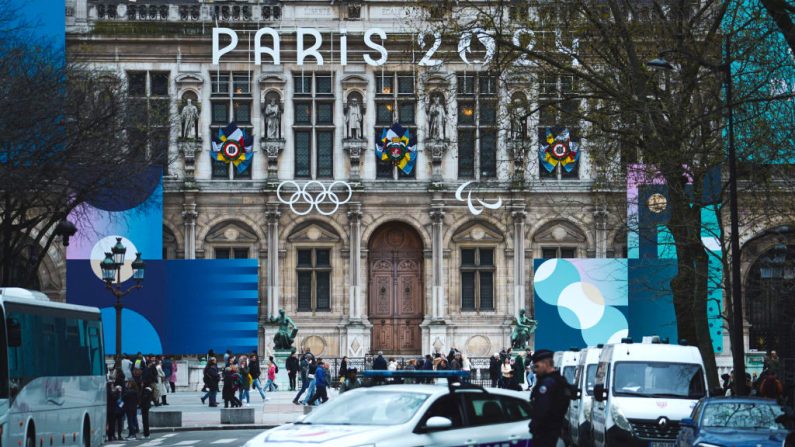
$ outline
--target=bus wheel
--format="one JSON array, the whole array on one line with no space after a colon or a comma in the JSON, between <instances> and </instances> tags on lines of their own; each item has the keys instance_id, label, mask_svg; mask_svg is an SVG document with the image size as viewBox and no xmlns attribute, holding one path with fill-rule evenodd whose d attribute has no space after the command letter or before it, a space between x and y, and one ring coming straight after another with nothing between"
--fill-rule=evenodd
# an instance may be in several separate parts
<instances>
[{"instance_id":1,"label":"bus wheel","mask_svg":"<svg viewBox=\"0 0 795 447\"><path fill-rule=\"evenodd\" d=\"M83 447L89 447L91 446L90 423L88 417L84 420L83 431L83 444L82 442Z\"/></svg>"}]
</instances>

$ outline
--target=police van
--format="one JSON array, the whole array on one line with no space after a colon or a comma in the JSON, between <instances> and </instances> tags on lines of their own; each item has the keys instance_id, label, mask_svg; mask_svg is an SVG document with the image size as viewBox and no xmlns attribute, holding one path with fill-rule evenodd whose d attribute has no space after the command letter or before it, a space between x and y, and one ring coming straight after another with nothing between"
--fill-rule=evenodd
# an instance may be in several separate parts
<instances>
[{"instance_id":1,"label":"police van","mask_svg":"<svg viewBox=\"0 0 795 447\"><path fill-rule=\"evenodd\" d=\"M699 399L707 395L707 380L701 354L696 347L661 343L658 337L645 339L643 343L633 343L631 339L622 339L622 343L607 345L601 352L595 375L592 415L593 439L595 447L612 446L625 446L662 447L673 446L680 429L679 420L688 417Z\"/></svg>"},{"instance_id":2,"label":"police van","mask_svg":"<svg viewBox=\"0 0 795 447\"><path fill-rule=\"evenodd\" d=\"M593 399L593 393L596 371L603 345L588 347L580 353L579 362L576 368L574 385L580 390L579 397L570 403L567 419L570 443L579 447L588 447L592 446L591 433L591 411Z\"/></svg>"},{"instance_id":3,"label":"police van","mask_svg":"<svg viewBox=\"0 0 795 447\"><path fill-rule=\"evenodd\" d=\"M566 379L569 384L574 384L576 368L579 361L580 349L576 348L571 348L568 350L555 352L553 358L554 366L558 369L560 374Z\"/></svg>"}]
</instances>

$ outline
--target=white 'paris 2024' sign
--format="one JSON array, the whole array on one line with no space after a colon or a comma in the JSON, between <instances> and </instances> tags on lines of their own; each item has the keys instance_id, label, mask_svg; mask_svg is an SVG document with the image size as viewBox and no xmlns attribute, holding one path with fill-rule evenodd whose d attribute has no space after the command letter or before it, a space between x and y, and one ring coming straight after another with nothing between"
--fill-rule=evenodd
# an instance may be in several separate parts
<instances>
[{"instance_id":1,"label":"white 'paris 2024' sign","mask_svg":"<svg viewBox=\"0 0 795 447\"><path fill-rule=\"evenodd\" d=\"M484 29L476 28L462 33L458 41L458 52L462 61L467 64L488 64L494 56L496 45L495 38ZM320 50L324 43L321 32L313 28L297 28L295 32L296 36L296 65L304 65L306 58L312 58L316 65L325 65ZM280 33L274 28L264 27L257 31L253 39L253 52L255 65L262 65L264 55L269 56L270 64L281 65ZM382 28L369 28L363 35L364 46L372 50L372 54L362 53L363 62L372 66L381 66L387 62L389 55L386 45L389 36ZM230 28L215 27L212 34L212 64L218 65L222 57L237 48L239 41L238 32ZM442 60L434 57L442 44L442 34L437 31L422 31L417 34L417 43L425 54L418 64L422 66L436 66L442 64ZM535 46L535 33L528 29L517 29L512 36L513 45L522 46L529 52ZM346 29L340 29L338 47L340 56L339 65L348 65L348 35ZM472 38L477 39L485 49L484 58L470 60ZM558 50L564 53L572 55L577 46L566 48L556 39ZM530 60L524 55L515 61L516 65L531 65ZM221 36L226 36L229 42L221 49Z\"/></svg>"}]
</instances>

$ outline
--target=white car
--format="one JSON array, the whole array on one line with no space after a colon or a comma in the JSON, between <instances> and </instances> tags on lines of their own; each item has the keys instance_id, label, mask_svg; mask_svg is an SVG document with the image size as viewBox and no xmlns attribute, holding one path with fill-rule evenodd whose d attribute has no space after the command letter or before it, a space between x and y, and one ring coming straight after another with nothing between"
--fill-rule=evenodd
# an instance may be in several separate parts
<instances>
[{"instance_id":1,"label":"white car","mask_svg":"<svg viewBox=\"0 0 795 447\"><path fill-rule=\"evenodd\" d=\"M246 443L244 447L308 447L392 447L502 445L530 447L531 437L528 426L530 418L529 394L501 389L454 389L438 385L406 385L402 384L353 389L316 408L302 420L263 432Z\"/></svg>"}]
</instances>

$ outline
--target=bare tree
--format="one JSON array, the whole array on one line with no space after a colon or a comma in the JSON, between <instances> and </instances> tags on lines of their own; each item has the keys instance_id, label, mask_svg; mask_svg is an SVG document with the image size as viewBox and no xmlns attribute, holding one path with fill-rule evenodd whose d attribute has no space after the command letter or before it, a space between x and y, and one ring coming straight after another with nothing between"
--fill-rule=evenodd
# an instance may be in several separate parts
<instances>
[{"instance_id":1,"label":"bare tree","mask_svg":"<svg viewBox=\"0 0 795 447\"><path fill-rule=\"evenodd\" d=\"M795 2L784 0L759 0L773 19L780 30L791 50L795 53L795 23L792 22L795 15Z\"/></svg>"},{"instance_id":2,"label":"bare tree","mask_svg":"<svg viewBox=\"0 0 795 447\"><path fill-rule=\"evenodd\" d=\"M768 120L777 101L791 100L791 94L772 92L769 87L789 62L788 55L768 52L760 65L759 52L766 36L753 27L760 19L761 10L732 9L730 3L714 0L691 1L677 0L564 0L548 2L507 0L488 2L462 0L435 26L440 33L453 34L469 33L482 43L481 54L495 47L488 69L503 74L506 79L523 79L532 89L543 91L547 79L569 78L568 87L554 98L538 100L535 112L553 111L560 122L576 126L582 138L588 142L597 177L593 192L625 188L627 166L650 179L660 177L667 186L670 218L665 225L672 235L678 272L670 283L679 336L697 344L706 364L711 388L719 385L707 316L709 290L723 285L710 283L709 252L702 240L704 210L712 209L721 214L726 197L722 183L714 189L709 181L725 160L726 112L733 109L740 137L742 161L757 178L744 194L758 199L784 189L774 169L756 169L766 162L771 146L795 156L789 131L780 132L759 124ZM739 65L752 75L735 91L729 108L722 98L729 65L724 53L724 41L732 36L734 44L731 56L733 69ZM784 201L765 208L768 215L787 209ZM742 327L732 331L732 344L742 346ZM655 71L652 64L669 70ZM433 15L433 4L425 5ZM772 144L750 144L754 140ZM648 63L661 55L656 64Z\"/></svg>"},{"instance_id":3,"label":"bare tree","mask_svg":"<svg viewBox=\"0 0 795 447\"><path fill-rule=\"evenodd\" d=\"M85 64L65 63L62 50L43 43L30 42L19 32L9 32L0 37L0 133L4 136L0 142L0 286L35 287L39 268L56 238L53 230L63 219L90 221L84 205L103 203L148 192L144 184L152 180L144 174L154 165L168 163L164 154L155 154L130 144L128 133L146 121L127 99L126 88L114 74L95 70ZM5 28L25 30L11 23ZM0 17L0 28L10 19Z\"/></svg>"}]
</instances>

